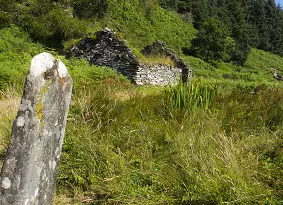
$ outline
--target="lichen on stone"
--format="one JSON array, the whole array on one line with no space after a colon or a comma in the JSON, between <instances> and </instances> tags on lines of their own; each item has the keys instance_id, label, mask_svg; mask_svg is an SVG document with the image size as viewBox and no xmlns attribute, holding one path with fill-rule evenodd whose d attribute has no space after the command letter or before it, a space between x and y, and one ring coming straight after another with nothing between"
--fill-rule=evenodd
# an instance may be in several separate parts
<instances>
[{"instance_id":1,"label":"lichen on stone","mask_svg":"<svg viewBox=\"0 0 283 205\"><path fill-rule=\"evenodd\" d=\"M9 189L11 186L11 180L8 178L6 176L2 182L2 187L5 189Z\"/></svg>"},{"instance_id":2,"label":"lichen on stone","mask_svg":"<svg viewBox=\"0 0 283 205\"><path fill-rule=\"evenodd\" d=\"M43 74L47 70L52 68L54 64L54 57L50 54L45 52L35 56L32 60L31 65L29 71L30 75L37 77Z\"/></svg>"},{"instance_id":3,"label":"lichen on stone","mask_svg":"<svg viewBox=\"0 0 283 205\"><path fill-rule=\"evenodd\" d=\"M19 116L21 117L18 117L16 123L18 127L20 127L24 126L25 122L25 120L23 116Z\"/></svg>"},{"instance_id":4,"label":"lichen on stone","mask_svg":"<svg viewBox=\"0 0 283 205\"><path fill-rule=\"evenodd\" d=\"M60 61L53 58L51 54L44 53L36 56L32 61L29 74L27 77L25 87L17 117L13 126L13 130L12 137L0 177L0 204L24 204L51 204L55 189L55 185L62 144L61 139L63 140L68 110L71 96L72 86L72 80L62 64L59 70ZM54 123L58 123L57 127Z\"/></svg>"}]
</instances>

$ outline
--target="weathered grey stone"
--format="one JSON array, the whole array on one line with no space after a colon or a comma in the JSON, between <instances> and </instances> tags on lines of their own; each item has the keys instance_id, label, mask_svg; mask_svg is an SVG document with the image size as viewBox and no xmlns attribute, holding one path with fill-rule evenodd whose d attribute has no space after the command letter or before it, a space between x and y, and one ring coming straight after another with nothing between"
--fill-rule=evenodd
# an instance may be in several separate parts
<instances>
[{"instance_id":1,"label":"weathered grey stone","mask_svg":"<svg viewBox=\"0 0 283 205\"><path fill-rule=\"evenodd\" d=\"M103 30L105 31L99 31L95 33L96 38L84 38L75 46L71 50L71 56L86 59L91 64L110 67L116 70L133 82L139 85L143 85L147 84L154 85L160 85L175 84L179 82L180 78L185 82L191 77L191 69L182 59L178 57L172 49L167 48L166 44L160 41L158 41L149 46L146 46L142 52L147 56L162 56L169 57L174 63L174 67L167 65L154 65L152 66L139 62L132 50L128 47L124 41L119 40L115 33L108 29Z\"/></svg>"},{"instance_id":2,"label":"weathered grey stone","mask_svg":"<svg viewBox=\"0 0 283 205\"><path fill-rule=\"evenodd\" d=\"M71 55L80 58L86 59L91 64L102 66L107 66L115 69L122 74L130 79L135 75L135 71L138 65L138 61L135 56L131 49L127 46L125 42L119 39L115 33L107 28L103 31L99 31L95 33L96 39L90 38L85 38L81 40L78 44L71 49Z\"/></svg>"},{"instance_id":3,"label":"weathered grey stone","mask_svg":"<svg viewBox=\"0 0 283 205\"><path fill-rule=\"evenodd\" d=\"M189 65L187 65L183 59L177 56L177 55L174 50L173 50L169 48L168 47L165 42L160 41L156 41L150 45L145 46L143 50L141 52L146 56L163 56L170 57L174 64L174 67L182 70L181 75L183 83L184 82L188 81L192 76L192 71Z\"/></svg>"},{"instance_id":4,"label":"weathered grey stone","mask_svg":"<svg viewBox=\"0 0 283 205\"><path fill-rule=\"evenodd\" d=\"M26 79L25 87L17 117L13 124L11 140L2 169L0 177L0 205L51 205L53 198L64 134L68 110L71 96L72 86L72 80L68 73L64 64L59 60L54 59L52 55L47 53L41 53L33 58L30 67L29 73Z\"/></svg>"},{"instance_id":5,"label":"weathered grey stone","mask_svg":"<svg viewBox=\"0 0 283 205\"><path fill-rule=\"evenodd\" d=\"M138 69L136 73L138 74L134 77L135 84L140 85L162 85L162 86L170 84L177 84L179 81L182 73L182 69L181 69L167 65L157 65L149 66L145 64L140 64Z\"/></svg>"}]
</instances>

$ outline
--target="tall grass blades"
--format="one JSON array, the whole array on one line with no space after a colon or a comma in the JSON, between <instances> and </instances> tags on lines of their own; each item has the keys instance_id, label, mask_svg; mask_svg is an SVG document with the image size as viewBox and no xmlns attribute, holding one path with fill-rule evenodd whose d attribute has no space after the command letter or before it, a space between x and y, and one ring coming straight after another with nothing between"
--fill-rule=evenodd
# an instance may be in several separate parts
<instances>
[{"instance_id":1,"label":"tall grass blades","mask_svg":"<svg viewBox=\"0 0 283 205\"><path fill-rule=\"evenodd\" d=\"M165 101L168 106L174 109L180 110L184 109L190 111L194 113L197 109L201 108L202 109L209 110L209 106L211 102L213 97L217 92L217 86L203 81L195 81L197 82L185 83L180 83L175 86L169 86L164 90L165 96Z\"/></svg>"},{"instance_id":2,"label":"tall grass blades","mask_svg":"<svg viewBox=\"0 0 283 205\"><path fill-rule=\"evenodd\" d=\"M10 139L12 127L13 120L14 120L20 103L20 99L18 95L13 87L11 87L5 91L0 91L0 167L2 167L2 165L5 155Z\"/></svg>"}]
</instances>

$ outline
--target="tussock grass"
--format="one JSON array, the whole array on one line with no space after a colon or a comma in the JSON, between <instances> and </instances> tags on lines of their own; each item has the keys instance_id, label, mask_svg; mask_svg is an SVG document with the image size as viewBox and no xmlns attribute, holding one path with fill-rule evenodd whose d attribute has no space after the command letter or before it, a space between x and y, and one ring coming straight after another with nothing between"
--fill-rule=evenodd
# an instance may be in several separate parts
<instances>
[{"instance_id":1,"label":"tussock grass","mask_svg":"<svg viewBox=\"0 0 283 205\"><path fill-rule=\"evenodd\" d=\"M211 85L200 81L193 84L167 88L165 92L156 92L145 94L137 92L129 97L121 99L111 97L111 84L86 89L78 95L74 96L67 127L58 182L58 193L82 201L87 198L94 204L216 204L224 203L231 204L274 204L279 203L282 196L282 149L282 90L278 88L261 87L256 93L232 87L224 92L221 87ZM182 109L174 104L174 100L168 100L168 96L174 96L175 90L187 89L185 96L192 101L185 101ZM133 87L120 87L120 91L134 90ZM192 109L187 104L192 105L200 103L197 109Z\"/></svg>"},{"instance_id":2,"label":"tussock grass","mask_svg":"<svg viewBox=\"0 0 283 205\"><path fill-rule=\"evenodd\" d=\"M170 57L153 56L149 57L144 57L140 59L142 62L150 66L157 65L165 65L169 66L174 67L174 63L171 59Z\"/></svg>"},{"instance_id":3,"label":"tussock grass","mask_svg":"<svg viewBox=\"0 0 283 205\"><path fill-rule=\"evenodd\" d=\"M166 95L167 104L171 105L175 108L180 109L186 109L190 111L191 113L195 113L197 108L201 108L207 110L209 109L209 106L213 96L215 96L217 92L217 88L216 85L211 84L202 82L203 81L194 81L190 83L179 83L178 85L174 86L170 86L164 91L165 97Z\"/></svg>"}]
</instances>

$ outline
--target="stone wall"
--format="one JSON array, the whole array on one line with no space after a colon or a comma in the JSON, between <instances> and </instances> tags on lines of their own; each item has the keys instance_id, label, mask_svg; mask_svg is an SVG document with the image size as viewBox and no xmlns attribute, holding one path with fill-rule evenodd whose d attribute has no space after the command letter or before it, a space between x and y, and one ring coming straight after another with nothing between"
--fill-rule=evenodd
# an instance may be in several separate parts
<instances>
[{"instance_id":1,"label":"stone wall","mask_svg":"<svg viewBox=\"0 0 283 205\"><path fill-rule=\"evenodd\" d=\"M135 76L137 68L139 64L137 59L132 50L127 47L125 43L117 38L115 32L111 32L110 30L106 29L102 31L95 32L96 38L85 38L82 40L75 46L70 50L73 56L85 59L91 64L102 66L107 66L113 68L126 77L131 80Z\"/></svg>"},{"instance_id":2,"label":"stone wall","mask_svg":"<svg viewBox=\"0 0 283 205\"><path fill-rule=\"evenodd\" d=\"M145 64L140 64L136 73L136 75L133 80L138 85L162 85L173 84L177 84L180 79L180 77L182 74L182 69L177 68L169 66L170 65L157 65L149 66Z\"/></svg>"},{"instance_id":3,"label":"stone wall","mask_svg":"<svg viewBox=\"0 0 283 205\"><path fill-rule=\"evenodd\" d=\"M152 44L153 45L148 45L142 50L142 54L148 57L152 56L156 56L169 57L174 64L174 68L182 69L181 70L181 77L183 82L189 81L188 80L190 77L191 79L192 72L191 67L186 64L182 58L178 57L176 53L171 49L167 47L166 43L165 43L161 41L157 41ZM177 83L180 79L180 75L179 78L177 79Z\"/></svg>"},{"instance_id":4,"label":"stone wall","mask_svg":"<svg viewBox=\"0 0 283 205\"><path fill-rule=\"evenodd\" d=\"M174 67L167 65L158 65L148 66L148 65L138 61L132 50L126 45L126 43L118 38L115 33L106 28L104 31L99 31L95 33L96 38L90 38L88 37L83 39L75 46L71 50L71 56L86 59L91 64L102 66L107 66L116 70L133 82L139 85L151 84L152 85L158 85L175 84L181 79L186 82L191 75L191 70L189 66L185 64L183 60L176 55L173 50L168 49L165 44L160 41L144 48L144 55L155 55L155 52L159 52L159 55L170 58L174 63Z\"/></svg>"}]
</instances>

